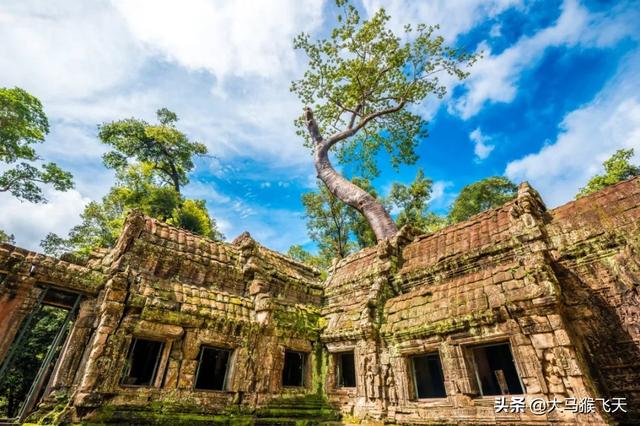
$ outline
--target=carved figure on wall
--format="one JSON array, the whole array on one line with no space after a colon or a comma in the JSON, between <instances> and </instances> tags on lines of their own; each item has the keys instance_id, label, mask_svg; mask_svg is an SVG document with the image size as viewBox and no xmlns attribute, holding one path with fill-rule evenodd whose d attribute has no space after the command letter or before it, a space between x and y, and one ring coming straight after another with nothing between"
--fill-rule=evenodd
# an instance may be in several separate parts
<instances>
[{"instance_id":1,"label":"carved figure on wall","mask_svg":"<svg viewBox=\"0 0 640 426\"><path fill-rule=\"evenodd\" d=\"M566 375L566 367L565 369L566 360L561 351L546 351L544 355L545 365L545 374L549 387L550 392L554 394L565 394L566 390L563 379Z\"/></svg>"},{"instance_id":2,"label":"carved figure on wall","mask_svg":"<svg viewBox=\"0 0 640 426\"><path fill-rule=\"evenodd\" d=\"M384 383L387 393L388 400L391 404L395 404L398 400L398 396L395 379L392 369L390 365L386 365L382 367L384 371L383 378L384 376Z\"/></svg>"},{"instance_id":3,"label":"carved figure on wall","mask_svg":"<svg viewBox=\"0 0 640 426\"><path fill-rule=\"evenodd\" d=\"M379 365L376 363L372 363L373 367L373 374L372 391L372 395L374 399L381 398L382 379Z\"/></svg>"},{"instance_id":4,"label":"carved figure on wall","mask_svg":"<svg viewBox=\"0 0 640 426\"><path fill-rule=\"evenodd\" d=\"M359 362L358 374L362 376L361 384L360 395L364 394L365 399L367 396L366 373L368 360L366 356L364 356L364 355L360 357Z\"/></svg>"},{"instance_id":5,"label":"carved figure on wall","mask_svg":"<svg viewBox=\"0 0 640 426\"><path fill-rule=\"evenodd\" d=\"M365 362L365 384L366 394L367 398L371 399L375 399L377 395L375 391L375 368L373 364L373 360L372 357L367 356Z\"/></svg>"},{"instance_id":6,"label":"carved figure on wall","mask_svg":"<svg viewBox=\"0 0 640 426\"><path fill-rule=\"evenodd\" d=\"M637 339L640 335L640 287L636 285L624 293L622 297L622 304L618 310L620 315L621 321L627 331L633 338Z\"/></svg>"}]
</instances>

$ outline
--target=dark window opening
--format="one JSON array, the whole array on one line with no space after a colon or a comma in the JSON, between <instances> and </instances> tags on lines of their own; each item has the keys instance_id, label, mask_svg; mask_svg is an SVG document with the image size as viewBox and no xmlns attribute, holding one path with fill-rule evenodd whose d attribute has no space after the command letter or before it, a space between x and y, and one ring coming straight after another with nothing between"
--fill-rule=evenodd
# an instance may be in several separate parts
<instances>
[{"instance_id":1,"label":"dark window opening","mask_svg":"<svg viewBox=\"0 0 640 426\"><path fill-rule=\"evenodd\" d=\"M476 366L476 370L477 378L481 387L482 395L488 396L493 395L518 394L523 394L523 389L515 365L511 351L508 343L498 344L473 348L473 353Z\"/></svg>"},{"instance_id":2,"label":"dark window opening","mask_svg":"<svg viewBox=\"0 0 640 426\"><path fill-rule=\"evenodd\" d=\"M125 370L125 374L122 380L122 384L134 386L151 386L155 379L160 358L163 347L163 342L142 339L138 338L134 338L130 348L127 360L127 366Z\"/></svg>"},{"instance_id":3,"label":"dark window opening","mask_svg":"<svg viewBox=\"0 0 640 426\"><path fill-rule=\"evenodd\" d=\"M305 353L290 351L285 351L284 363L282 377L282 382L283 386L294 387L300 387L304 385L304 373L306 357Z\"/></svg>"},{"instance_id":4,"label":"dark window opening","mask_svg":"<svg viewBox=\"0 0 640 426\"><path fill-rule=\"evenodd\" d=\"M354 352L345 352L343 353L336 354L336 365L337 387L356 387L356 380L355 365Z\"/></svg>"},{"instance_id":5,"label":"dark window opening","mask_svg":"<svg viewBox=\"0 0 640 426\"><path fill-rule=\"evenodd\" d=\"M76 293L70 293L65 291L57 290L50 288L44 295L42 302L44 305L53 306L64 309L72 309L75 303L78 296Z\"/></svg>"},{"instance_id":6,"label":"dark window opening","mask_svg":"<svg viewBox=\"0 0 640 426\"><path fill-rule=\"evenodd\" d=\"M414 385L416 396L418 398L439 398L446 397L446 392L444 384L444 378L440 358L437 352L433 354L423 355L412 357Z\"/></svg>"},{"instance_id":7,"label":"dark window opening","mask_svg":"<svg viewBox=\"0 0 640 426\"><path fill-rule=\"evenodd\" d=\"M230 355L230 351L228 350L202 346L196 376L195 388L201 390L224 390L226 385L226 379Z\"/></svg>"}]
</instances>

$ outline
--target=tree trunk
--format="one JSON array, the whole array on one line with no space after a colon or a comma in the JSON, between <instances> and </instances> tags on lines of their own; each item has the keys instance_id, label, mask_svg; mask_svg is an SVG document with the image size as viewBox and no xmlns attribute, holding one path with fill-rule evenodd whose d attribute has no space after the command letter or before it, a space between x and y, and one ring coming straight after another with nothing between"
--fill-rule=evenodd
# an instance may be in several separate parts
<instances>
[{"instance_id":1,"label":"tree trunk","mask_svg":"<svg viewBox=\"0 0 640 426\"><path fill-rule=\"evenodd\" d=\"M342 201L354 208L364 215L372 229L378 241L389 238L396 234L397 228L392 218L379 201L365 191L349 181L335 171L330 162L328 156L328 152L318 144L315 151L314 162L318 177L322 180L332 194Z\"/></svg>"},{"instance_id":2,"label":"tree trunk","mask_svg":"<svg viewBox=\"0 0 640 426\"><path fill-rule=\"evenodd\" d=\"M329 159L328 154L333 142L323 140L313 117L311 110L307 108L306 115L307 127L315 143L314 162L318 178L322 180L332 194L364 215L372 229L378 241L390 238L397 233L397 227L389 214L379 201L367 192L346 179L334 170Z\"/></svg>"}]
</instances>

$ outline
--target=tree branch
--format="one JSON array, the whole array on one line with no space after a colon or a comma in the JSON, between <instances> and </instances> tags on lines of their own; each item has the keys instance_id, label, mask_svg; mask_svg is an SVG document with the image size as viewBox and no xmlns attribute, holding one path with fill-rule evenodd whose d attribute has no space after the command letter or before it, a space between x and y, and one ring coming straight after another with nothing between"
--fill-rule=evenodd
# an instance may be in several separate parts
<instances>
[{"instance_id":1,"label":"tree branch","mask_svg":"<svg viewBox=\"0 0 640 426\"><path fill-rule=\"evenodd\" d=\"M352 116L349 123L348 128L349 129L353 128L353 125L354 127L356 117L360 115L361 110L362 110L364 105L361 103L359 104L358 104L355 110L355 111L352 112Z\"/></svg>"},{"instance_id":2,"label":"tree branch","mask_svg":"<svg viewBox=\"0 0 640 426\"><path fill-rule=\"evenodd\" d=\"M309 107L305 107L305 119L306 125L311 136L314 142L318 145L322 144L322 136L319 129L316 121L313 115L313 110Z\"/></svg>"},{"instance_id":3,"label":"tree branch","mask_svg":"<svg viewBox=\"0 0 640 426\"><path fill-rule=\"evenodd\" d=\"M9 181L4 186L0 187L0 192L6 192L12 190L16 184L18 184L22 181L30 181L43 184L49 183L44 180L44 179L36 177L32 177L24 175L20 175Z\"/></svg>"},{"instance_id":4,"label":"tree branch","mask_svg":"<svg viewBox=\"0 0 640 426\"><path fill-rule=\"evenodd\" d=\"M367 123L376 118L399 111L405 106L406 102L402 99L396 106L372 113L366 116L361 120L360 120L356 126L335 134L326 140L322 142L323 149L327 150L336 143L353 135L363 128Z\"/></svg>"}]
</instances>

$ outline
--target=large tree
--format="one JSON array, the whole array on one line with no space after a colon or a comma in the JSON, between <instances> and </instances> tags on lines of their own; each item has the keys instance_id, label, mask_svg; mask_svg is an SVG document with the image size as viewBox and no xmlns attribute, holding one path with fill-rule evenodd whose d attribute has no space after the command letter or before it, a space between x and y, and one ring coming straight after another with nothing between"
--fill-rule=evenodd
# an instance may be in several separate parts
<instances>
[{"instance_id":1,"label":"large tree","mask_svg":"<svg viewBox=\"0 0 640 426\"><path fill-rule=\"evenodd\" d=\"M82 259L87 257L92 250L98 247L111 247L117 239L127 214L133 209L138 209L150 216L214 240L224 238L217 228L215 220L209 216L204 200L187 199L181 194L182 188L189 183L188 173L194 168L193 157L207 154L207 149L203 144L190 141L185 134L175 127L178 120L177 115L165 108L157 110L158 125L153 125L133 118L102 124L99 130L100 141L114 148L103 156L105 166L116 170L116 184L100 202L89 203L81 215L82 222L71 229L67 239L51 233L40 243L47 254L58 255L72 253Z\"/></svg>"},{"instance_id":2,"label":"large tree","mask_svg":"<svg viewBox=\"0 0 640 426\"><path fill-rule=\"evenodd\" d=\"M305 210L305 218L309 237L318 245L318 254L314 255L307 251L301 245L294 245L289 248L288 255L307 264L326 270L331 264L333 259L341 259L349 254L356 248L363 248L376 244L375 236L369 225L359 212L341 201L327 190L326 186L318 181L318 190L303 194L302 203ZM370 193L373 197L378 198L375 190L367 179L356 177L351 181L359 187Z\"/></svg>"},{"instance_id":3,"label":"large tree","mask_svg":"<svg viewBox=\"0 0 640 426\"><path fill-rule=\"evenodd\" d=\"M575 198L579 198L600 190L606 187L635 176L640 176L640 167L632 164L630 162L634 155L634 149L620 149L614 153L611 157L604 161L603 165L604 169L604 174L597 175L590 179L585 187L581 188Z\"/></svg>"},{"instance_id":4,"label":"large tree","mask_svg":"<svg viewBox=\"0 0 640 426\"><path fill-rule=\"evenodd\" d=\"M448 217L452 223L463 221L478 213L482 212L491 208L497 207L516 197L517 193L517 185L506 178L501 176L494 176L479 181L466 186L463 188L451 207Z\"/></svg>"},{"instance_id":5,"label":"large tree","mask_svg":"<svg viewBox=\"0 0 640 426\"><path fill-rule=\"evenodd\" d=\"M110 146L114 149L106 153L103 158L105 165L118 171L124 171L131 163L143 162L149 165L154 173L154 177L165 183L170 184L177 193L181 193L181 188L189 182L187 174L194 168L193 157L207 154L207 148L201 143L190 141L185 134L178 130L175 126L178 120L177 114L165 108L157 110L158 125L152 125L142 120L132 118L106 123L100 126L99 137L102 142Z\"/></svg>"},{"instance_id":6,"label":"large tree","mask_svg":"<svg viewBox=\"0 0 640 426\"><path fill-rule=\"evenodd\" d=\"M370 247L376 244L376 237L365 218L356 210L341 201L330 192L325 185L319 182L319 191L304 194L302 199L310 238L319 246L318 255L313 255L297 245L289 248L289 255L301 261L322 268L328 267L334 258L340 259L351 253L354 249ZM369 180L359 177L352 178L351 182L368 193L385 207L397 209L396 223L400 226L409 225L425 233L436 231L447 224L447 219L428 210L428 202L432 192L432 181L424 176L423 170L419 170L414 181L407 185L398 183L393 183L389 196L385 198L379 196Z\"/></svg>"},{"instance_id":7,"label":"large tree","mask_svg":"<svg viewBox=\"0 0 640 426\"><path fill-rule=\"evenodd\" d=\"M355 244L361 249L375 245L377 241L376 237L365 217L358 211L352 207L347 206L347 214L349 227L354 239ZM378 200L385 205L385 201L381 198L369 180L361 177L354 177L351 182L371 195L374 199Z\"/></svg>"},{"instance_id":8,"label":"large tree","mask_svg":"<svg viewBox=\"0 0 640 426\"><path fill-rule=\"evenodd\" d=\"M35 150L34 145L43 142L49 130L49 123L39 100L22 89L16 87L12 89L0 88L0 162L9 165L0 175L0 192L8 192L19 199L35 203L43 203L47 201L43 194L42 184L51 184L56 190L65 191L73 188L72 175L68 172L64 171L54 163L42 163L42 159Z\"/></svg>"},{"instance_id":9,"label":"large tree","mask_svg":"<svg viewBox=\"0 0 640 426\"><path fill-rule=\"evenodd\" d=\"M378 240L389 238L397 232L397 226L381 202L334 170L328 155L334 150L341 162L356 160L361 168L374 175L378 172L375 161L376 154L382 149L388 152L395 167L403 163L411 164L418 160L414 150L421 137L426 136L425 121L407 107L423 102L430 94L441 98L447 90L436 74L444 72L462 79L468 75L463 68L472 64L477 57L463 51L445 46L443 38L433 34L437 28L421 24L414 29L407 25L401 38L386 27L390 18L382 8L369 20L361 20L357 9L346 0L337 0L337 4L341 9L337 25L327 39L312 41L309 35L303 33L295 38L294 46L304 51L309 59L308 68L302 79L293 82L291 89L306 106L303 114L296 122L300 133L313 151L317 175L332 194L364 215Z\"/></svg>"}]
</instances>

